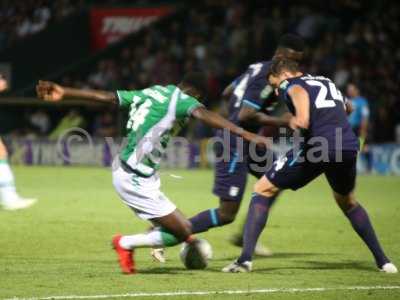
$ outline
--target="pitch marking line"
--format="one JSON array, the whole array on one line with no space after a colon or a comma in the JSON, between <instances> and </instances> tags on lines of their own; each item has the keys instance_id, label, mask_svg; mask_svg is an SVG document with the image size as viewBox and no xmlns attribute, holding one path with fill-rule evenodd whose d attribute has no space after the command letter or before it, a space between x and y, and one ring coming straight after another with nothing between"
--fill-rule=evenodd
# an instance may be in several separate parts
<instances>
[{"instance_id":1,"label":"pitch marking line","mask_svg":"<svg viewBox=\"0 0 400 300\"><path fill-rule=\"evenodd\" d=\"M186 291L170 292L148 293L144 292L120 294L98 295L76 295L56 296L42 297L20 298L17 297L4 299L5 300L52 300L85 299L98 299L117 298L140 297L163 297L186 296L195 296L218 295L229 294L227 295L240 294L257 294L280 293L304 293L338 291L354 291L377 290L396 290L400 289L400 286L350 286L352 287L314 288L275 288L261 289L239 290L202 291Z\"/></svg>"}]
</instances>

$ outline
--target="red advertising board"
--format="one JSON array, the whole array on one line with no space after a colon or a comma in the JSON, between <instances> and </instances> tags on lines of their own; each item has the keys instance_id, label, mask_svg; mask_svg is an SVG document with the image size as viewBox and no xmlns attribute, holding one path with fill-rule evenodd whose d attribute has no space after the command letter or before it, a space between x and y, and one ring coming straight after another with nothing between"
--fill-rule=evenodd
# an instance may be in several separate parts
<instances>
[{"instance_id":1,"label":"red advertising board","mask_svg":"<svg viewBox=\"0 0 400 300\"><path fill-rule=\"evenodd\" d=\"M90 13L92 50L98 50L104 48L110 44L118 41L128 34L134 33L156 21L160 18L169 14L175 10L171 7L156 7L154 8L93 8Z\"/></svg>"}]
</instances>

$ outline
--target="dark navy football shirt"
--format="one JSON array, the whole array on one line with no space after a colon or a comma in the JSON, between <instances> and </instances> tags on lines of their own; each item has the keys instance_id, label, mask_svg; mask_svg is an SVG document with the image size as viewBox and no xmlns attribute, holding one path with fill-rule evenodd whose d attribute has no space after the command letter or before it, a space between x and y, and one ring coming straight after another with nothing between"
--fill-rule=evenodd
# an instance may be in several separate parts
<instances>
[{"instance_id":1,"label":"dark navy football shirt","mask_svg":"<svg viewBox=\"0 0 400 300\"><path fill-rule=\"evenodd\" d=\"M311 140L315 136L314 142L322 138L326 141L330 151L341 150L359 151L359 142L352 129L346 114L344 99L341 93L330 79L322 76L303 75L303 76L288 79L282 82L280 86L280 91L291 113L295 115L295 109L291 98L288 93L291 87L298 85L304 88L308 92L310 103L310 123L309 128L305 134L306 141L309 145ZM321 143L317 142L319 147Z\"/></svg>"},{"instance_id":2,"label":"dark navy football shirt","mask_svg":"<svg viewBox=\"0 0 400 300\"><path fill-rule=\"evenodd\" d=\"M266 77L272 61L265 61L253 64L249 66L245 73L241 75L233 82L234 90L229 102L229 120L237 125L242 127L252 132L258 132L263 125L251 123L251 124L244 122L240 122L238 118L239 112L242 106L248 106L265 113L268 113L273 110L278 103L274 90L268 83Z\"/></svg>"}]
</instances>

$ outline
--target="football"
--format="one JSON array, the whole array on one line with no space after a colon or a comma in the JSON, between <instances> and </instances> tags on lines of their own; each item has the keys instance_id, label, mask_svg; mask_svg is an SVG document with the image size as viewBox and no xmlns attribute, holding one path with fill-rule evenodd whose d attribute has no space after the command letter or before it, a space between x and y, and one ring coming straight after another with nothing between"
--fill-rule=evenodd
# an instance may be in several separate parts
<instances>
[{"instance_id":1,"label":"football","mask_svg":"<svg viewBox=\"0 0 400 300\"><path fill-rule=\"evenodd\" d=\"M180 257L182 262L187 269L204 269L208 266L208 262L212 257L212 248L208 241L203 239L199 239L190 243L183 243L180 253Z\"/></svg>"}]
</instances>

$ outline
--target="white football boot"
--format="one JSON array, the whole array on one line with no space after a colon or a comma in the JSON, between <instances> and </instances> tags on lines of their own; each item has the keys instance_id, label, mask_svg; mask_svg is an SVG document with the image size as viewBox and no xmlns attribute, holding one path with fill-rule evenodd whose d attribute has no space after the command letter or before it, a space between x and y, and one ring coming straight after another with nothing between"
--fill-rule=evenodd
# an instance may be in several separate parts
<instances>
[{"instance_id":1,"label":"white football boot","mask_svg":"<svg viewBox=\"0 0 400 300\"><path fill-rule=\"evenodd\" d=\"M248 273L252 271L252 262L250 261L246 261L242 263L237 263L239 262L235 261L234 262L230 264L222 269L222 272L227 273Z\"/></svg>"},{"instance_id":2,"label":"white football boot","mask_svg":"<svg viewBox=\"0 0 400 300\"><path fill-rule=\"evenodd\" d=\"M21 197L11 201L3 201L3 203L1 205L2 209L6 210L11 211L19 210L28 208L35 204L37 201L37 199L29 198L21 198Z\"/></svg>"},{"instance_id":3,"label":"white football boot","mask_svg":"<svg viewBox=\"0 0 400 300\"><path fill-rule=\"evenodd\" d=\"M380 269L381 273L382 272L393 274L398 273L398 270L396 266L392 263L387 263L383 265Z\"/></svg>"},{"instance_id":4,"label":"white football boot","mask_svg":"<svg viewBox=\"0 0 400 300\"><path fill-rule=\"evenodd\" d=\"M161 263L165 263L166 262L165 249L163 248L152 248L150 252L151 256L152 256L154 261L157 261Z\"/></svg>"}]
</instances>

